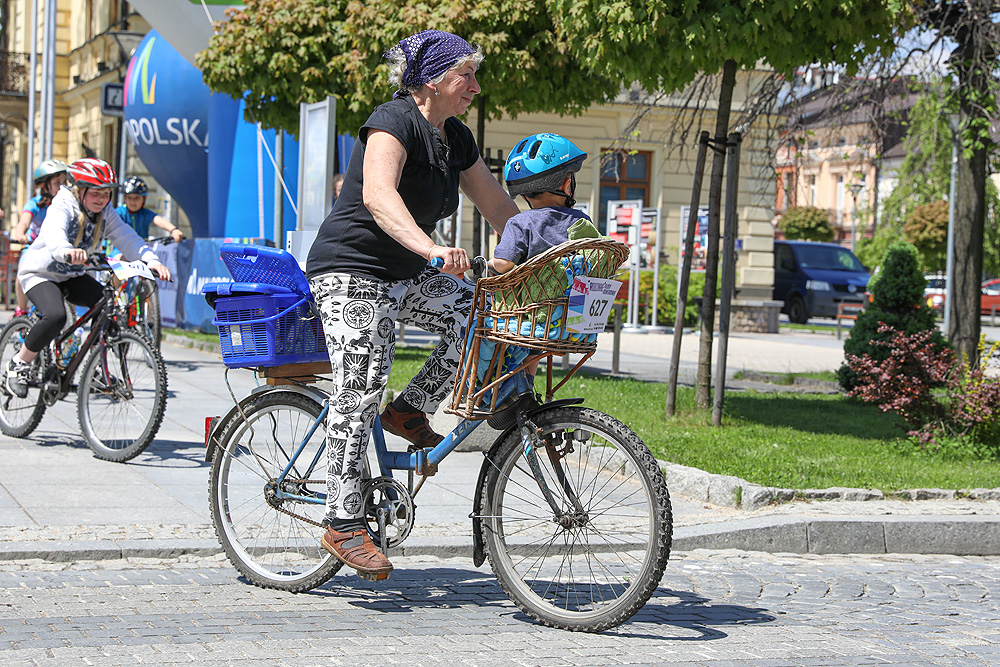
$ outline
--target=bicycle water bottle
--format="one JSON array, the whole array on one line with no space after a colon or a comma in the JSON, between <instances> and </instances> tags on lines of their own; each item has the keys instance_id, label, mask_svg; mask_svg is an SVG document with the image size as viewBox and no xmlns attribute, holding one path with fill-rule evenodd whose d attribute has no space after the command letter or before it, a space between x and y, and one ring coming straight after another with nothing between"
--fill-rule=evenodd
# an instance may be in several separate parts
<instances>
[{"instance_id":1,"label":"bicycle water bottle","mask_svg":"<svg viewBox=\"0 0 1000 667\"><path fill-rule=\"evenodd\" d=\"M81 346L83 338L83 328L77 328L73 334L63 342L60 353L59 366L62 368L66 368Z\"/></svg>"}]
</instances>

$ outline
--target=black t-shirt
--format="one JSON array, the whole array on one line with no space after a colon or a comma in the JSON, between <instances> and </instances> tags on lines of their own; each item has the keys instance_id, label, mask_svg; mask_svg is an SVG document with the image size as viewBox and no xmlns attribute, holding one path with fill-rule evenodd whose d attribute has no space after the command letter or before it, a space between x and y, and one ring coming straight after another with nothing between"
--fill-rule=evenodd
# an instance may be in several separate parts
<instances>
[{"instance_id":1,"label":"black t-shirt","mask_svg":"<svg viewBox=\"0 0 1000 667\"><path fill-rule=\"evenodd\" d=\"M380 228L363 202L363 161L369 130L386 130L401 142L407 153L397 192L422 231L431 234L437 221L454 213L457 208L460 173L473 166L479 158L479 152L469 128L456 118L446 120L447 146L441 141L440 132L429 123L420 112L410 95L378 106L360 131L352 153L341 191L332 210L322 224L308 256L306 273L309 278L331 272L338 272L385 281L396 281L414 277L427 265L426 259L406 249Z\"/></svg>"}]
</instances>

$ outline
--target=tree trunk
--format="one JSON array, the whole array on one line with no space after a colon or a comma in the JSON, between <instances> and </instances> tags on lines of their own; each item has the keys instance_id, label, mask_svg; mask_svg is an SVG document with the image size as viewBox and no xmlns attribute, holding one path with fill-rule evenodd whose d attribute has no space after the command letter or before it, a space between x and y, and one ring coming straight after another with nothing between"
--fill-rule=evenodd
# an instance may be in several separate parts
<instances>
[{"instance_id":1,"label":"tree trunk","mask_svg":"<svg viewBox=\"0 0 1000 667\"><path fill-rule=\"evenodd\" d=\"M975 149L969 160L959 158L955 210L953 281L950 326L947 335L954 346L959 359L967 359L971 365L978 363L978 346L981 329L980 306L986 204L985 186L987 167L986 149Z\"/></svg>"},{"instance_id":2,"label":"tree trunk","mask_svg":"<svg viewBox=\"0 0 1000 667\"><path fill-rule=\"evenodd\" d=\"M715 295L717 290L720 231L720 214L726 155L725 149L737 66L735 61L727 60L723 67L714 142L714 152L709 184L708 213L708 238L706 252L705 284L700 312L701 321L699 347L699 356L695 387L695 399L697 407L707 409L711 407L712 354L715 310Z\"/></svg>"}]
</instances>

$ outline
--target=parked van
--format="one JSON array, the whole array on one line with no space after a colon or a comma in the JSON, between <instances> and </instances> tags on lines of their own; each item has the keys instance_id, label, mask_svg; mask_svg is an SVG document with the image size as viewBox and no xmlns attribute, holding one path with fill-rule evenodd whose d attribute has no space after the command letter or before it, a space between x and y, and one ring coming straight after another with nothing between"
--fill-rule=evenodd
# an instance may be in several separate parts
<instances>
[{"instance_id":1,"label":"parked van","mask_svg":"<svg viewBox=\"0 0 1000 667\"><path fill-rule=\"evenodd\" d=\"M863 305L867 302L866 289L870 276L867 270L850 250L835 244L798 241L774 241L775 279L773 298L785 302L782 310L793 323L804 323L811 317L837 317L839 304Z\"/></svg>"}]
</instances>

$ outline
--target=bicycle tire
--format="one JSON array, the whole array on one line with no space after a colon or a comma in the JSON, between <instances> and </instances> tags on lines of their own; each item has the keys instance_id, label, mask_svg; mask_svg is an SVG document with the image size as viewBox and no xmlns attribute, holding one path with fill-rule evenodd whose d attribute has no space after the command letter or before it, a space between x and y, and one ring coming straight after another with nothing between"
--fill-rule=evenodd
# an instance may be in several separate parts
<instances>
[{"instance_id":1,"label":"bicycle tire","mask_svg":"<svg viewBox=\"0 0 1000 667\"><path fill-rule=\"evenodd\" d=\"M38 425L46 409L41 390L41 382L47 366L47 350L41 350L32 365L32 383L29 387L27 398L22 399L7 393L6 388L0 389L0 432L12 437L23 438L31 434ZM25 317L13 317L0 333L0 382L6 372L12 357L20 350L25 336L35 322Z\"/></svg>"},{"instance_id":2,"label":"bicycle tire","mask_svg":"<svg viewBox=\"0 0 1000 667\"><path fill-rule=\"evenodd\" d=\"M133 331L122 331L118 336L95 347L84 364L78 388L78 416L85 440L97 458L114 462L125 462L135 457L147 448L156 435L164 414L167 394L167 380L164 362L158 350L144 337ZM102 376L102 361L105 357L107 361L111 384L106 384Z\"/></svg>"},{"instance_id":3,"label":"bicycle tire","mask_svg":"<svg viewBox=\"0 0 1000 667\"><path fill-rule=\"evenodd\" d=\"M303 502L268 500L269 482L277 478L322 411L322 405L307 397L291 391L271 391L250 398L223 428L213 459L209 481L209 491L212 520L218 537L230 561L242 575L254 585L291 592L303 592L322 585L341 569L342 563L320 546L321 529L274 507L279 503L291 512L321 523L326 505ZM296 461L296 470L305 463L297 480L316 479L317 484L286 483L301 495L326 491L325 428L321 423Z\"/></svg>"},{"instance_id":4,"label":"bicycle tire","mask_svg":"<svg viewBox=\"0 0 1000 667\"><path fill-rule=\"evenodd\" d=\"M530 472L518 430L513 431L489 453L491 468L482 489L480 521L486 554L502 588L523 612L542 624L567 630L599 632L618 625L629 619L646 603L659 584L670 554L672 520L669 493L657 462L642 441L622 422L595 410L576 406L554 408L532 416L546 445L535 450L545 479L562 512L557 518ZM576 510L545 452L551 447L564 452L559 459L567 484L579 498L583 512Z\"/></svg>"}]
</instances>

